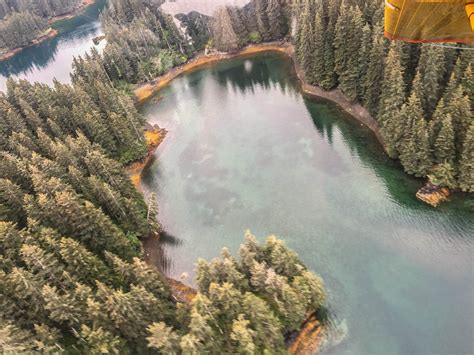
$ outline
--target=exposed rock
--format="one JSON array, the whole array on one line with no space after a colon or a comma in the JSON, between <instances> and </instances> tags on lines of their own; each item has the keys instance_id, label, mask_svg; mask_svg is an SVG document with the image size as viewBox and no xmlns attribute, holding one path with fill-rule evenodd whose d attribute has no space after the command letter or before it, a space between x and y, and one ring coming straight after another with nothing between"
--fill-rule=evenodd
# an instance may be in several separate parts
<instances>
[{"instance_id":1,"label":"exposed rock","mask_svg":"<svg viewBox=\"0 0 474 355\"><path fill-rule=\"evenodd\" d=\"M302 325L302 326L295 338L291 343L288 349L289 353L297 355L310 355L314 354L318 351L321 344L322 336L322 331L323 329L321 324L316 318L315 313L311 313Z\"/></svg>"},{"instance_id":2,"label":"exposed rock","mask_svg":"<svg viewBox=\"0 0 474 355\"><path fill-rule=\"evenodd\" d=\"M424 186L416 193L416 197L420 200L434 207L436 207L441 203L447 200L450 194L449 188L439 185L435 185L429 182Z\"/></svg>"}]
</instances>

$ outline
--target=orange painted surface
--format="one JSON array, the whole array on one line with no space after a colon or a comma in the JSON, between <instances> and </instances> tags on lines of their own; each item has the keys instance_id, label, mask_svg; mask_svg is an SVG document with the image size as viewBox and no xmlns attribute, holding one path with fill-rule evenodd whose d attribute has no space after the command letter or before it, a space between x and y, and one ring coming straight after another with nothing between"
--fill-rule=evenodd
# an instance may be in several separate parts
<instances>
[{"instance_id":1,"label":"orange painted surface","mask_svg":"<svg viewBox=\"0 0 474 355\"><path fill-rule=\"evenodd\" d=\"M469 18L470 6L471 0L386 0L385 13L385 35L391 39L414 42L474 42L474 32L470 20L474 22L474 15Z\"/></svg>"}]
</instances>

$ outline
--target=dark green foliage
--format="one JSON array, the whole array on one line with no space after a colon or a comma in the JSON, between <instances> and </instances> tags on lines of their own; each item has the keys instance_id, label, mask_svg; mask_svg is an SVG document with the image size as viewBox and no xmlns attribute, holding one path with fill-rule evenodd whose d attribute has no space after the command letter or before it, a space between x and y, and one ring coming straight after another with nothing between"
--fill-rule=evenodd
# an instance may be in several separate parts
<instances>
[{"instance_id":1,"label":"dark green foliage","mask_svg":"<svg viewBox=\"0 0 474 355\"><path fill-rule=\"evenodd\" d=\"M294 16L297 20L296 32L294 37L296 57L308 83L332 90L336 85L350 101L361 103L378 122L387 154L393 158L399 158L406 171L417 176L442 175L446 185L456 188L458 180L463 180L463 190L469 190L473 183L469 165L463 150L466 145L470 151L467 133L473 120L474 99L472 65L474 59L472 50L458 50L426 44L421 45L399 42L389 42L383 35L383 2L350 0L341 1L325 0L316 2L305 0L294 4ZM471 44L459 44L473 49Z\"/></svg>"},{"instance_id":2,"label":"dark green foliage","mask_svg":"<svg viewBox=\"0 0 474 355\"><path fill-rule=\"evenodd\" d=\"M221 51L232 51L242 47L250 43L259 43L262 41L269 41L280 40L287 34L289 29L286 9L282 2L278 0L253 0L242 8L227 6L218 8L214 14L211 22L212 36L216 48Z\"/></svg>"},{"instance_id":3,"label":"dark green foliage","mask_svg":"<svg viewBox=\"0 0 474 355\"><path fill-rule=\"evenodd\" d=\"M107 44L102 56L86 57L86 62L93 62L105 72L107 78L114 81L123 80L134 83L151 80L176 65L183 63L193 51L185 37L176 26L171 16L163 13L156 2L144 0L131 1L127 0L113 0L108 3L107 8L102 15L102 21L107 40ZM205 17L190 14L183 18L190 27L187 35L191 36L196 48L201 48L208 38L208 24L209 20Z\"/></svg>"},{"instance_id":4,"label":"dark green foliage","mask_svg":"<svg viewBox=\"0 0 474 355\"><path fill-rule=\"evenodd\" d=\"M76 0L32 1L16 0L0 0L0 49L11 49L31 44L33 40L44 34L48 27L48 18L70 12L82 5L82 0Z\"/></svg>"},{"instance_id":5,"label":"dark green foliage","mask_svg":"<svg viewBox=\"0 0 474 355\"><path fill-rule=\"evenodd\" d=\"M36 15L26 12L19 13L15 12L0 22L0 48L12 49L17 47L21 47L29 44L46 30L48 25L46 20Z\"/></svg>"},{"instance_id":6,"label":"dark green foliage","mask_svg":"<svg viewBox=\"0 0 474 355\"><path fill-rule=\"evenodd\" d=\"M194 11L187 14L179 14L175 16L186 28L186 35L188 35L192 41L194 49L203 49L209 40L211 33L209 27L210 17Z\"/></svg>"},{"instance_id":7,"label":"dark green foliage","mask_svg":"<svg viewBox=\"0 0 474 355\"><path fill-rule=\"evenodd\" d=\"M321 280L306 269L295 253L290 250L280 240L270 236L264 246L258 245L254 236L247 234L246 243L241 246L239 262L233 258L225 248L222 253L222 257L209 262L199 259L197 270L197 282L200 291L189 307L186 323L187 332L182 333L167 326L163 323L156 323L148 328L150 335L147 339L150 347L172 353L214 353L286 353L283 334L299 328L308 310L317 310L322 306L325 297Z\"/></svg>"},{"instance_id":8,"label":"dark green foliage","mask_svg":"<svg viewBox=\"0 0 474 355\"><path fill-rule=\"evenodd\" d=\"M474 192L474 124L470 123L472 124L467 132L466 136L461 152L461 156L459 164L459 185L461 190L469 192Z\"/></svg>"}]
</instances>

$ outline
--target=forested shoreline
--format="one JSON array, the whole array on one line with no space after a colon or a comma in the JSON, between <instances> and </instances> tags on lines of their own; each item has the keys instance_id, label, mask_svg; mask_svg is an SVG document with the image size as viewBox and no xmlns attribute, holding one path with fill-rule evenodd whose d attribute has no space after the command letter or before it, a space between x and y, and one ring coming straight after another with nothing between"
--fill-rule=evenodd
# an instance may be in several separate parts
<instances>
[{"instance_id":1,"label":"forested shoreline","mask_svg":"<svg viewBox=\"0 0 474 355\"><path fill-rule=\"evenodd\" d=\"M441 47L430 44L423 45L389 41L383 37L383 2L349 1L306 1L298 10L298 24L295 37L296 55L307 82L327 90L338 88L350 101L361 103L377 121L389 156L400 161L407 173L420 177L428 177L433 183L468 192L474 192L474 81L472 72L474 60L474 51L461 49L464 47L473 48L470 44L458 44L459 49Z\"/></svg>"},{"instance_id":2,"label":"forested shoreline","mask_svg":"<svg viewBox=\"0 0 474 355\"><path fill-rule=\"evenodd\" d=\"M190 304L176 302L165 276L142 261L142 239L157 237L161 231L156 196L152 194L145 200L131 183L123 168L129 162L143 158L147 151L143 134L144 119L138 112L128 94L132 84L151 80L185 61L198 50L234 51L249 44L289 39L293 27L297 61L308 83L327 89L339 88L350 101L362 103L378 121L390 156L399 159L408 173L433 179L452 188L474 192L474 147L472 57L470 52L388 42L382 34L382 2L356 1L305 1L290 7L277 0L253 0L243 8L223 7L211 18L195 13L180 16L188 31L183 34L172 17L161 12L158 0L111 0L102 16L107 42L103 55L94 50L74 60L71 85L55 82L53 86L9 79L7 92L0 94L0 320L0 352L160 353L173 354L286 352L288 336L298 330L308 313L324 310L326 298L322 280L308 269L295 253L273 236L262 245L248 232L236 258L224 248L221 257L210 262L198 259L196 283L199 292ZM23 9L18 1L13 13L26 13L31 30L36 33L51 13L44 9ZM13 2L4 0L0 6L4 18L18 16L5 10Z\"/></svg>"},{"instance_id":3,"label":"forested shoreline","mask_svg":"<svg viewBox=\"0 0 474 355\"><path fill-rule=\"evenodd\" d=\"M362 104L376 120L384 142L384 148L390 157L399 160L407 173L419 177L428 177L433 184L467 192L474 192L474 129L473 124L474 81L472 72L473 50L462 50L463 46L473 48L471 44L458 44L459 49L390 41L383 36L383 1L369 2L362 0L340 1L305 1L288 4L275 0L254 0L242 8L227 6L219 8L212 18L191 14L178 16L189 30L183 36L167 15L161 13L156 2L129 3L128 17L113 0L104 17L109 43L104 52L102 66L112 81L129 89L126 84L153 80L175 66L183 63L200 49L234 52L248 45L280 40L288 40L294 43L296 53L295 57L306 83L327 90L339 89L350 102ZM144 27L134 33L128 29ZM172 40L164 40L171 34Z\"/></svg>"},{"instance_id":4,"label":"forested shoreline","mask_svg":"<svg viewBox=\"0 0 474 355\"><path fill-rule=\"evenodd\" d=\"M55 1L51 0L38 2L32 1L10 0L0 0L0 51L4 53L4 56L9 53L13 53L12 50L30 45L40 38L45 38L51 32L50 23L50 19L70 13L85 5L83 0L61 0Z\"/></svg>"},{"instance_id":5,"label":"forested shoreline","mask_svg":"<svg viewBox=\"0 0 474 355\"><path fill-rule=\"evenodd\" d=\"M53 86L9 79L6 92L0 95L0 245L0 351L10 353L38 352L131 353L249 353L269 351L286 352L286 337L298 330L308 313L320 310L326 301L321 279L307 269L301 260L278 239L270 236L262 246L249 233L239 251L239 261L223 250L221 258L208 262L199 259L197 266L198 294L190 304L176 302L167 281L162 274L142 261L143 252L140 239L157 237L161 229L157 219L158 209L155 194L148 196L148 204L131 183L123 168L124 164L142 158L147 152L143 135L144 121L121 86L122 77L112 77L105 63L113 64L118 57L93 51L73 62L72 85L55 82ZM160 14L135 19L113 12L113 6L123 9L124 1L112 1L104 19L113 26L138 25L147 18L163 45L152 52L160 56L159 50L167 51L163 60L171 53L186 55L185 42L170 20Z\"/></svg>"}]
</instances>

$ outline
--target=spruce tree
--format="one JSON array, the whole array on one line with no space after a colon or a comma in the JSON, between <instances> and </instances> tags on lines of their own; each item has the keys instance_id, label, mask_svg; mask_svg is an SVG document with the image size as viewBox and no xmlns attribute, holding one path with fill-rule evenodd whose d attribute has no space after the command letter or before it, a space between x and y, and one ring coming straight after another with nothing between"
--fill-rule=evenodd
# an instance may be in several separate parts
<instances>
[{"instance_id":1,"label":"spruce tree","mask_svg":"<svg viewBox=\"0 0 474 355\"><path fill-rule=\"evenodd\" d=\"M406 172L414 175L420 177L426 176L432 167L432 160L430 152L429 139L429 133L425 119L420 114L413 117L414 121L412 130L408 134L403 144L400 148L400 160Z\"/></svg>"},{"instance_id":2,"label":"spruce tree","mask_svg":"<svg viewBox=\"0 0 474 355\"><path fill-rule=\"evenodd\" d=\"M460 160L459 163L459 170L458 183L461 190L467 192L474 192L474 124L471 124L468 130L462 147Z\"/></svg>"},{"instance_id":3,"label":"spruce tree","mask_svg":"<svg viewBox=\"0 0 474 355\"><path fill-rule=\"evenodd\" d=\"M379 106L379 101L381 94L381 88L384 76L385 40L380 34L382 30L381 26L377 25L374 29L372 43L369 58L369 63L366 77L362 79L364 82L364 92L363 101L364 105L373 116L377 117Z\"/></svg>"},{"instance_id":4,"label":"spruce tree","mask_svg":"<svg viewBox=\"0 0 474 355\"><path fill-rule=\"evenodd\" d=\"M436 163L453 163L455 158L455 149L454 132L451 120L451 117L448 113L443 119L438 133L434 141L433 152L434 158Z\"/></svg>"},{"instance_id":5,"label":"spruce tree","mask_svg":"<svg viewBox=\"0 0 474 355\"><path fill-rule=\"evenodd\" d=\"M386 145L387 153L392 157L397 157L397 149L396 144L400 137L401 126L408 131L410 126L403 126L400 122L396 122L398 117L405 117L400 110L405 100L405 89L403 75L403 68L401 67L399 54L394 44L392 45L385 62L385 71L382 86L381 94L377 119L381 126L381 132ZM420 100L414 97L413 101Z\"/></svg>"},{"instance_id":6,"label":"spruce tree","mask_svg":"<svg viewBox=\"0 0 474 355\"><path fill-rule=\"evenodd\" d=\"M155 193L151 193L148 200L148 206L147 221L151 231L155 236L157 236L161 233L162 229L162 228L158 220L158 206L157 202L156 195Z\"/></svg>"},{"instance_id":7,"label":"spruce tree","mask_svg":"<svg viewBox=\"0 0 474 355\"><path fill-rule=\"evenodd\" d=\"M321 84L324 89L329 90L333 88L337 85L337 75L335 69L335 51L334 47L335 39L336 26L338 19L339 14L339 10L341 6L341 0L333 0L335 1L330 1L322 7L327 11L327 15L323 16L324 23L326 24L324 36L324 52L325 76L324 80ZM327 10L325 9L327 5Z\"/></svg>"},{"instance_id":8,"label":"spruce tree","mask_svg":"<svg viewBox=\"0 0 474 355\"><path fill-rule=\"evenodd\" d=\"M310 76L314 79L314 84L321 86L324 80L325 73L324 72L324 30L323 21L321 17L321 11L316 11L313 32L313 38L311 39L314 43L312 47L312 59L311 57L312 69L313 71Z\"/></svg>"},{"instance_id":9,"label":"spruce tree","mask_svg":"<svg viewBox=\"0 0 474 355\"><path fill-rule=\"evenodd\" d=\"M418 71L421 75L421 84L423 95L420 97L424 111L426 117L431 117L434 111L441 94L441 87L442 81L445 75L445 53L443 48L432 46L428 44L424 44L421 48L421 54L418 66Z\"/></svg>"},{"instance_id":10,"label":"spruce tree","mask_svg":"<svg viewBox=\"0 0 474 355\"><path fill-rule=\"evenodd\" d=\"M266 13L268 21L269 32L270 32L273 40L281 39L286 32L284 20L284 16L282 12L282 8L281 4L279 0L267 0L267 4Z\"/></svg>"},{"instance_id":11,"label":"spruce tree","mask_svg":"<svg viewBox=\"0 0 474 355\"><path fill-rule=\"evenodd\" d=\"M381 124L390 119L391 116L398 111L405 100L405 87L403 77L404 70L403 69L400 62L400 57L396 48L395 45L391 45L389 52L385 61L385 70L382 82L382 86L379 111L378 114L378 120Z\"/></svg>"},{"instance_id":12,"label":"spruce tree","mask_svg":"<svg viewBox=\"0 0 474 355\"><path fill-rule=\"evenodd\" d=\"M313 25L311 8L311 4L308 0L305 5L301 19L302 23L300 25L300 36L299 45L296 49L296 54L299 62L304 73L305 78L308 83L314 84L315 82L313 65L315 64L314 60L312 56L314 50L313 41Z\"/></svg>"}]
</instances>

